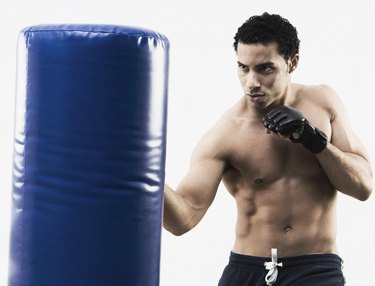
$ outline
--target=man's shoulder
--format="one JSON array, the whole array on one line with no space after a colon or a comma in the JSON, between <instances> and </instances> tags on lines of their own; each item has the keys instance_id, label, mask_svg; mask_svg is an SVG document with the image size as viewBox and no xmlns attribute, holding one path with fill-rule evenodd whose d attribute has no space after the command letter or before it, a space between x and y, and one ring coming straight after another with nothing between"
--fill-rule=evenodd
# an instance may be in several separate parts
<instances>
[{"instance_id":1,"label":"man's shoulder","mask_svg":"<svg viewBox=\"0 0 375 286\"><path fill-rule=\"evenodd\" d=\"M326 102L331 100L335 100L337 96L335 90L330 86L326 84L312 85L302 85L298 84L297 86L296 84L296 96L302 99Z\"/></svg>"},{"instance_id":2,"label":"man's shoulder","mask_svg":"<svg viewBox=\"0 0 375 286\"><path fill-rule=\"evenodd\" d=\"M301 87L298 91L296 95L296 100L306 106L310 106L310 109L321 109L325 110L331 119L332 120L337 114L339 109L342 105L341 101L335 90L330 86L326 84L322 84L318 85L306 85Z\"/></svg>"},{"instance_id":3,"label":"man's shoulder","mask_svg":"<svg viewBox=\"0 0 375 286\"><path fill-rule=\"evenodd\" d=\"M198 143L198 149L203 151L205 150L209 153L214 153L218 156L223 158L227 156L231 149L232 144L231 144L235 136L236 132L241 126L241 118L239 115L239 110L240 108L238 103L235 103L234 105L224 112L212 126L207 130Z\"/></svg>"},{"instance_id":4,"label":"man's shoulder","mask_svg":"<svg viewBox=\"0 0 375 286\"><path fill-rule=\"evenodd\" d=\"M238 127L240 123L240 119L235 111L231 109L229 109L221 115L209 131L209 133L211 133L221 140L222 140L228 137L228 134L232 133L233 130L238 129Z\"/></svg>"},{"instance_id":5,"label":"man's shoulder","mask_svg":"<svg viewBox=\"0 0 375 286\"><path fill-rule=\"evenodd\" d=\"M249 116L248 111L247 100L246 96L243 96L223 113L219 118L217 122L217 124L224 124L230 127L234 125L241 124L244 120L248 120Z\"/></svg>"},{"instance_id":6,"label":"man's shoulder","mask_svg":"<svg viewBox=\"0 0 375 286\"><path fill-rule=\"evenodd\" d=\"M320 84L318 85L300 85L296 90L296 102L302 102L309 103L312 105L326 109L332 112L339 103L340 105L340 100L335 90L330 86L326 84Z\"/></svg>"}]
</instances>

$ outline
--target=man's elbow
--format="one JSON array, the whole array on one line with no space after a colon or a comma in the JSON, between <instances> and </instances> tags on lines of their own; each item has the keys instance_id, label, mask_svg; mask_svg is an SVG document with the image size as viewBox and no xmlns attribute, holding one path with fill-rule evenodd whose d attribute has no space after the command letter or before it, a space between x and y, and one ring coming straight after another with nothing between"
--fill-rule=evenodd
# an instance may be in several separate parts
<instances>
[{"instance_id":1,"label":"man's elbow","mask_svg":"<svg viewBox=\"0 0 375 286\"><path fill-rule=\"evenodd\" d=\"M358 192L357 200L364 201L368 200L372 193L373 189L373 185L372 178L371 179L368 183L363 185L360 192Z\"/></svg>"},{"instance_id":2,"label":"man's elbow","mask_svg":"<svg viewBox=\"0 0 375 286\"><path fill-rule=\"evenodd\" d=\"M164 229L165 229L172 234L176 236L181 236L186 233L192 228L187 226L181 227L173 227L169 226L164 223Z\"/></svg>"},{"instance_id":3,"label":"man's elbow","mask_svg":"<svg viewBox=\"0 0 375 286\"><path fill-rule=\"evenodd\" d=\"M176 236L181 236L187 232L188 231L180 230L169 230L169 232Z\"/></svg>"},{"instance_id":4,"label":"man's elbow","mask_svg":"<svg viewBox=\"0 0 375 286\"><path fill-rule=\"evenodd\" d=\"M371 189L366 190L360 193L360 196L359 194L358 198L360 201L364 201L368 200L371 195L372 191L372 187Z\"/></svg>"}]
</instances>

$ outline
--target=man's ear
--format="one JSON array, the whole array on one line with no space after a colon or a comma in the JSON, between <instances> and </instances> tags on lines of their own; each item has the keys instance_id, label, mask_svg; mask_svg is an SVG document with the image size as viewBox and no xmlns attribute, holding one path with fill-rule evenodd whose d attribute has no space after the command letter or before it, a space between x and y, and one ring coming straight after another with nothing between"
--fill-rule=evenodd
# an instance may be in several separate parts
<instances>
[{"instance_id":1,"label":"man's ear","mask_svg":"<svg viewBox=\"0 0 375 286\"><path fill-rule=\"evenodd\" d=\"M299 54L295 54L288 62L288 72L291 73L297 68L299 61Z\"/></svg>"}]
</instances>

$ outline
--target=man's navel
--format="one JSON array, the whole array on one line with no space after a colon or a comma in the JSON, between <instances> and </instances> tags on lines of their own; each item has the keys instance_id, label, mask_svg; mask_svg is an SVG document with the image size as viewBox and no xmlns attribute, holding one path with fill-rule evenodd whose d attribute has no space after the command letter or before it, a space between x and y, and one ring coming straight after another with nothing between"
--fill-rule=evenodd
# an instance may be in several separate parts
<instances>
[{"instance_id":1,"label":"man's navel","mask_svg":"<svg viewBox=\"0 0 375 286\"><path fill-rule=\"evenodd\" d=\"M289 225L285 226L283 229L284 233L288 233L292 231L292 227Z\"/></svg>"}]
</instances>

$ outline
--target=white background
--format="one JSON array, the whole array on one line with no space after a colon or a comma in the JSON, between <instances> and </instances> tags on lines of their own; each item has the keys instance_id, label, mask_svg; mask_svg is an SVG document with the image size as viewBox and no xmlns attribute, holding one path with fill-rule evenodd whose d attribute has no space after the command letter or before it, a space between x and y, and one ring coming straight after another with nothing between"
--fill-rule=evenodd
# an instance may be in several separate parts
<instances>
[{"instance_id":1,"label":"white background","mask_svg":"<svg viewBox=\"0 0 375 286\"><path fill-rule=\"evenodd\" d=\"M10 218L12 154L17 33L25 26L50 23L89 23L131 25L151 28L166 35L171 41L168 127L167 182L175 188L187 169L192 149L203 134L227 108L231 106L242 94L236 75L235 53L232 48L232 40L237 29L249 16L267 11L280 14L288 19L297 27L301 41L301 58L299 67L294 74L295 81L307 84L325 83L334 87L347 108L352 125L367 147L371 157L375 158L375 148L373 132L374 116L373 105L375 73L375 46L374 33L375 21L371 1L295 1L291 0L259 1L246 0L216 1L193 0L187 1L105 0L68 0L62 1L40 0L0 0L0 11L1 40L0 49L0 259L0 285L6 285ZM216 285L226 263L233 243L235 215L234 201L221 186L214 202L203 221L191 232L181 237L175 237L164 230L162 237L161 286ZM340 254L345 260L345 271L348 285L374 285L375 258L375 200L373 195L367 202L360 202L340 194L338 208L338 242Z\"/></svg>"}]
</instances>

